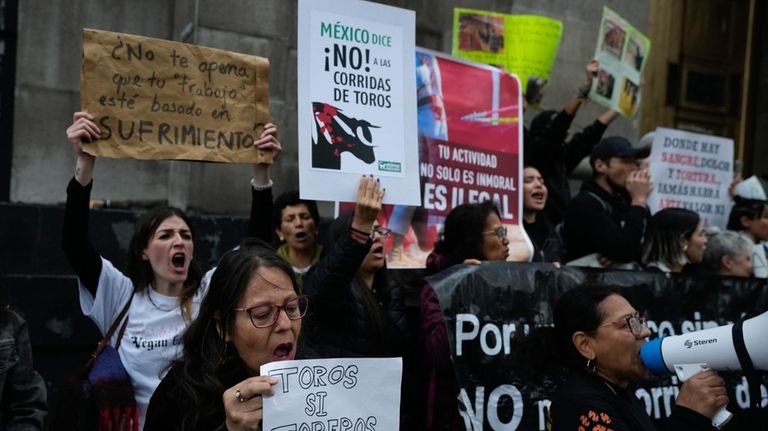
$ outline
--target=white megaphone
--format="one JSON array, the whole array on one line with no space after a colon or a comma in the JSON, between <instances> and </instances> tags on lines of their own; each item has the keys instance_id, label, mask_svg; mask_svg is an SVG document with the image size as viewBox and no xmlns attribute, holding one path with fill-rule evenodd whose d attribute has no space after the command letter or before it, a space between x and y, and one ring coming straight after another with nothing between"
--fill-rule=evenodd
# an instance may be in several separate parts
<instances>
[{"instance_id":1,"label":"white megaphone","mask_svg":"<svg viewBox=\"0 0 768 431\"><path fill-rule=\"evenodd\" d=\"M734 323L713 328L678 335L659 338L644 344L641 349L641 357L647 369L656 374L676 373L682 383L699 372L709 368L714 370L735 371L742 370L743 357L745 353L755 370L768 370L768 311L742 322L743 341L733 338ZM721 429L733 416L724 407L711 418L714 426ZM743 345L741 361L738 354L739 345Z\"/></svg>"}]
</instances>

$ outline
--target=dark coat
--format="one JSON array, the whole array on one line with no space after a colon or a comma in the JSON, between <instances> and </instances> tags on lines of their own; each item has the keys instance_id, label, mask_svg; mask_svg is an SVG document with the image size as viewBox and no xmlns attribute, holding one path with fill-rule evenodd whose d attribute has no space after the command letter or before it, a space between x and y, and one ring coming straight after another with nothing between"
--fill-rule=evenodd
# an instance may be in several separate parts
<instances>
[{"instance_id":1,"label":"dark coat","mask_svg":"<svg viewBox=\"0 0 768 431\"><path fill-rule=\"evenodd\" d=\"M47 411L46 402L46 388L44 380L33 368L29 335L26 322L16 313L2 306L0 310L0 429L11 431L27 431L42 430Z\"/></svg>"},{"instance_id":2,"label":"dark coat","mask_svg":"<svg viewBox=\"0 0 768 431\"><path fill-rule=\"evenodd\" d=\"M357 271L371 247L371 241L360 243L351 238L348 229L332 228L339 233L330 235L337 240L324 257L308 272L304 282L304 293L310 296L309 311L302 331L307 346L321 357L382 357L402 355L405 323L405 311L402 288L399 284L390 281L386 275L386 268L379 270L375 275L372 288L368 289L356 275ZM349 224L341 221L348 228Z\"/></svg>"},{"instance_id":3,"label":"dark coat","mask_svg":"<svg viewBox=\"0 0 768 431\"><path fill-rule=\"evenodd\" d=\"M643 238L650 216L647 207L630 205L631 200L629 194L623 190L613 194L606 191L594 181L588 181L583 184L580 192L569 204L564 225L564 234L566 253L566 262L594 253L598 253L618 263L626 263L640 260Z\"/></svg>"},{"instance_id":4,"label":"dark coat","mask_svg":"<svg viewBox=\"0 0 768 431\"><path fill-rule=\"evenodd\" d=\"M550 410L552 425L551 431L585 429L598 429L602 425L615 431L655 431L656 429L646 411L645 406L635 395L634 388L620 388L597 376L576 370L558 389L553 398ZM671 416L666 420L664 429L695 431L714 430L709 419L684 407L674 405Z\"/></svg>"}]
</instances>

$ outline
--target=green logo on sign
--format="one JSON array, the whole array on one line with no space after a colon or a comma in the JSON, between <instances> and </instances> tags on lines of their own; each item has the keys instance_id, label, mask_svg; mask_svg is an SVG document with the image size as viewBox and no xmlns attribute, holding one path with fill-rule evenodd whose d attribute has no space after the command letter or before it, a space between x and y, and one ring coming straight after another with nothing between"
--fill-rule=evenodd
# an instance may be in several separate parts
<instances>
[{"instance_id":1,"label":"green logo on sign","mask_svg":"<svg viewBox=\"0 0 768 431\"><path fill-rule=\"evenodd\" d=\"M401 172L401 163L398 162L380 161L378 163L378 168L380 171L395 172Z\"/></svg>"}]
</instances>

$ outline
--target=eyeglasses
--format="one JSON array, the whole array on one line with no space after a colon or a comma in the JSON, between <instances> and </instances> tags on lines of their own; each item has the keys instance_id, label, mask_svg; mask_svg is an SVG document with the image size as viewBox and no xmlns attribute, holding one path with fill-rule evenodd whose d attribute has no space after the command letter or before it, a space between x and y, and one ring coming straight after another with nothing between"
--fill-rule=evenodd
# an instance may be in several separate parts
<instances>
[{"instance_id":1,"label":"eyeglasses","mask_svg":"<svg viewBox=\"0 0 768 431\"><path fill-rule=\"evenodd\" d=\"M392 231L390 228L383 227L379 226L377 226L373 228L373 232L376 233L382 237L388 237Z\"/></svg>"},{"instance_id":2,"label":"eyeglasses","mask_svg":"<svg viewBox=\"0 0 768 431\"><path fill-rule=\"evenodd\" d=\"M636 339L641 339L643 330L645 326L647 319L643 314L642 316L638 313L633 314L635 315L628 316L622 319L604 324L599 327L603 327L613 325L622 325L626 324L633 335Z\"/></svg>"},{"instance_id":3,"label":"eyeglasses","mask_svg":"<svg viewBox=\"0 0 768 431\"><path fill-rule=\"evenodd\" d=\"M269 304L264 304L246 308L235 308L234 311L247 312L254 327L259 328L264 328L269 327L275 324L279 316L280 310L284 310L289 320L299 320L307 314L309 300L307 296L300 296L288 300L281 306L277 306Z\"/></svg>"},{"instance_id":4,"label":"eyeglasses","mask_svg":"<svg viewBox=\"0 0 768 431\"><path fill-rule=\"evenodd\" d=\"M487 231L480 232L484 235L489 234L495 234L500 241L504 241L502 240L507 237L507 227L505 226L501 226L496 229Z\"/></svg>"}]
</instances>

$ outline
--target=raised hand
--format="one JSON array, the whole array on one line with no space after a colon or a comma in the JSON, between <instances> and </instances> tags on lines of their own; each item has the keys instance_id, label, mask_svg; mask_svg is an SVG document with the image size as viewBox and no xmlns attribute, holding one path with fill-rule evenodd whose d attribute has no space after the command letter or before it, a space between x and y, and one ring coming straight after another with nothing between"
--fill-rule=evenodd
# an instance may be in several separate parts
<instances>
[{"instance_id":1,"label":"raised hand","mask_svg":"<svg viewBox=\"0 0 768 431\"><path fill-rule=\"evenodd\" d=\"M95 118L87 112L83 111L74 112L73 119L73 123L66 129L67 138L78 156L85 155L90 157L94 157L83 152L82 147L83 142L89 143L100 138L100 130L93 120Z\"/></svg>"},{"instance_id":2,"label":"raised hand","mask_svg":"<svg viewBox=\"0 0 768 431\"><path fill-rule=\"evenodd\" d=\"M382 206L382 202L385 190L381 186L379 180L375 178L372 176L363 176L359 182L356 205L352 226L353 229L365 232L370 232Z\"/></svg>"},{"instance_id":3,"label":"raised hand","mask_svg":"<svg viewBox=\"0 0 768 431\"><path fill-rule=\"evenodd\" d=\"M267 123L259 139L254 142L254 147L259 150L271 152L273 156L273 162L277 157L283 148L277 137L278 133L277 126L272 123ZM257 163L253 164L254 183L258 185L265 185L269 184L269 167L271 163Z\"/></svg>"},{"instance_id":4,"label":"raised hand","mask_svg":"<svg viewBox=\"0 0 768 431\"><path fill-rule=\"evenodd\" d=\"M585 81L584 86L591 86L592 80L597 74L599 70L599 60L592 58L585 66Z\"/></svg>"},{"instance_id":5,"label":"raised hand","mask_svg":"<svg viewBox=\"0 0 768 431\"><path fill-rule=\"evenodd\" d=\"M67 138L74 150L77 156L75 178L81 185L86 186L91 182L95 160L95 156L85 153L82 146L84 141L87 143L99 139L100 134L100 130L94 121L94 117L87 112L83 111L74 112L72 125L66 129Z\"/></svg>"}]
</instances>

